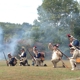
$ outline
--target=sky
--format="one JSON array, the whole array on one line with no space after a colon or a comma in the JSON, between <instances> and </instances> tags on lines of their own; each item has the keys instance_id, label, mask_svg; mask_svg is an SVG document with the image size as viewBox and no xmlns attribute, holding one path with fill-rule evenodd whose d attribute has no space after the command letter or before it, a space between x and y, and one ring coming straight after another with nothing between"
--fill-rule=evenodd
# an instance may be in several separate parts
<instances>
[{"instance_id":1,"label":"sky","mask_svg":"<svg viewBox=\"0 0 80 80\"><path fill-rule=\"evenodd\" d=\"M80 0L76 0L79 2L80 2Z\"/></svg>"},{"instance_id":2,"label":"sky","mask_svg":"<svg viewBox=\"0 0 80 80\"><path fill-rule=\"evenodd\" d=\"M40 6L42 4L42 0L0 0L0 22L4 22L17 23L21 24L25 22L28 23L33 24L33 21L38 18L37 10L38 6ZM80 1L80 0L76 0L79 1Z\"/></svg>"},{"instance_id":3,"label":"sky","mask_svg":"<svg viewBox=\"0 0 80 80\"><path fill-rule=\"evenodd\" d=\"M21 24L25 22L28 23L33 24L33 22L36 18L37 19L38 16L37 11L38 5L39 7L42 3L42 0L0 0L0 22L5 22L16 23Z\"/></svg>"}]
</instances>

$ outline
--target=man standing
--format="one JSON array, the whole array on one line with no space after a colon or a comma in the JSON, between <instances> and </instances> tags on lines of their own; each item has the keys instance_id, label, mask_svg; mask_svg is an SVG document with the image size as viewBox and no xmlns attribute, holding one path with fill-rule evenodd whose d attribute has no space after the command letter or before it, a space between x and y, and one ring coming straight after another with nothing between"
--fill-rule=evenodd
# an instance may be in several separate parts
<instances>
[{"instance_id":1,"label":"man standing","mask_svg":"<svg viewBox=\"0 0 80 80\"><path fill-rule=\"evenodd\" d=\"M62 58L62 54L58 49L58 45L53 45L50 43L49 42L48 47L49 49L53 51L51 62L53 63L53 67L56 68L57 64L61 59Z\"/></svg>"},{"instance_id":2,"label":"man standing","mask_svg":"<svg viewBox=\"0 0 80 80\"><path fill-rule=\"evenodd\" d=\"M21 55L19 55L20 59L20 66L27 66L25 65L29 66L27 59L27 56L24 48L22 48L21 51Z\"/></svg>"},{"instance_id":3,"label":"man standing","mask_svg":"<svg viewBox=\"0 0 80 80\"><path fill-rule=\"evenodd\" d=\"M9 66L15 66L17 63L17 58L16 57L12 57L10 53L8 55L9 61L8 62Z\"/></svg>"}]
</instances>

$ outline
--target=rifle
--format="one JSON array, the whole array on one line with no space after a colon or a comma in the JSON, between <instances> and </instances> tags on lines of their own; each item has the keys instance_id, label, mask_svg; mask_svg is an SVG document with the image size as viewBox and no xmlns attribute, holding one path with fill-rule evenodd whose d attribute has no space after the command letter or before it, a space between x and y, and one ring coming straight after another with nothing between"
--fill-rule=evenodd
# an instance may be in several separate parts
<instances>
[{"instance_id":1,"label":"rifle","mask_svg":"<svg viewBox=\"0 0 80 80\"><path fill-rule=\"evenodd\" d=\"M27 50L28 52L34 61L35 61L34 57L32 55L29 51L27 48Z\"/></svg>"},{"instance_id":2,"label":"rifle","mask_svg":"<svg viewBox=\"0 0 80 80\"><path fill-rule=\"evenodd\" d=\"M3 51L4 56L7 66L9 66L5 53Z\"/></svg>"},{"instance_id":3,"label":"rifle","mask_svg":"<svg viewBox=\"0 0 80 80\"><path fill-rule=\"evenodd\" d=\"M63 67L70 68L66 65L65 64L61 58L61 61L63 65Z\"/></svg>"},{"instance_id":4,"label":"rifle","mask_svg":"<svg viewBox=\"0 0 80 80\"><path fill-rule=\"evenodd\" d=\"M69 57L62 52L58 49L65 57L69 60ZM51 46L52 46L51 42L50 45Z\"/></svg>"},{"instance_id":5,"label":"rifle","mask_svg":"<svg viewBox=\"0 0 80 80\"><path fill-rule=\"evenodd\" d=\"M65 57L69 60L69 57L63 53L63 52L58 49Z\"/></svg>"}]
</instances>

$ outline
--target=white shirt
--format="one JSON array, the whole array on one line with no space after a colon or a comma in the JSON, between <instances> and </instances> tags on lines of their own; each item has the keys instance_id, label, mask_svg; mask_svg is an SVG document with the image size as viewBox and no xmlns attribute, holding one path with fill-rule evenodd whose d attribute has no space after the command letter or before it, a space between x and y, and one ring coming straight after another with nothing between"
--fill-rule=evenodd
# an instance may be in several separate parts
<instances>
[{"instance_id":1,"label":"white shirt","mask_svg":"<svg viewBox=\"0 0 80 80\"><path fill-rule=\"evenodd\" d=\"M24 52L22 52L20 56L20 57L24 55Z\"/></svg>"},{"instance_id":2,"label":"white shirt","mask_svg":"<svg viewBox=\"0 0 80 80\"><path fill-rule=\"evenodd\" d=\"M53 59L59 59L59 56L57 55L57 51L53 51L52 58Z\"/></svg>"}]
</instances>

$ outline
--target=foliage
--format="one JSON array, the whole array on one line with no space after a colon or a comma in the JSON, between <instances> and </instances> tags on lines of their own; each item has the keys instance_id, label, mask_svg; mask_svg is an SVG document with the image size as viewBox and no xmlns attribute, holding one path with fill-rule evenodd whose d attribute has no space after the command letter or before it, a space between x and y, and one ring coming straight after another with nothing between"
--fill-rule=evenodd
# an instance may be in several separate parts
<instances>
[{"instance_id":1,"label":"foliage","mask_svg":"<svg viewBox=\"0 0 80 80\"><path fill-rule=\"evenodd\" d=\"M40 27L34 26L33 26L31 31L32 33L32 35L31 35L33 38L35 42L41 42L42 41L41 38L42 40L42 35L44 35L44 32L40 30Z\"/></svg>"},{"instance_id":2,"label":"foliage","mask_svg":"<svg viewBox=\"0 0 80 80\"><path fill-rule=\"evenodd\" d=\"M74 28L74 31L76 38L80 40L80 27L76 27L78 28Z\"/></svg>"},{"instance_id":3,"label":"foliage","mask_svg":"<svg viewBox=\"0 0 80 80\"><path fill-rule=\"evenodd\" d=\"M73 0L43 0L43 2L41 6L39 6L37 10L38 10L38 16L39 14L38 21L39 19L38 24L40 23L40 28L44 31L44 35L42 36L46 37L46 41L48 36L49 37L48 39L48 43L50 38L52 42L55 42L56 41L60 43L64 43L63 44L67 41L66 35L69 33L73 35L75 35L75 32L73 31L77 30L75 28L79 27L80 23L79 24L80 20L79 11L78 5L79 5L77 1ZM78 35L77 33L76 37ZM44 38L43 40L45 41ZM47 34L47 38L46 36ZM58 41L56 40L60 40Z\"/></svg>"},{"instance_id":4,"label":"foliage","mask_svg":"<svg viewBox=\"0 0 80 80\"><path fill-rule=\"evenodd\" d=\"M0 26L3 30L4 39L5 41L9 40L14 36L19 36L19 33L25 32L27 29L27 28L31 28L29 27L33 26L28 23L23 23L22 25L20 24L16 24L8 23L4 23L0 22Z\"/></svg>"},{"instance_id":5,"label":"foliage","mask_svg":"<svg viewBox=\"0 0 80 80\"><path fill-rule=\"evenodd\" d=\"M50 16L54 18L52 19L56 22L54 23L59 23L59 27L60 26L64 25L62 26L65 27L65 28L69 26L70 26L70 27L72 30L73 32L73 28L75 25L76 21L79 16L79 11L77 5L78 7L78 2L73 0L44 0L42 6L44 9L46 11L52 15ZM64 19L65 21L66 22L63 21ZM71 27L72 25L72 29Z\"/></svg>"}]
</instances>

